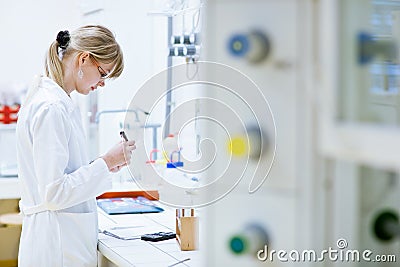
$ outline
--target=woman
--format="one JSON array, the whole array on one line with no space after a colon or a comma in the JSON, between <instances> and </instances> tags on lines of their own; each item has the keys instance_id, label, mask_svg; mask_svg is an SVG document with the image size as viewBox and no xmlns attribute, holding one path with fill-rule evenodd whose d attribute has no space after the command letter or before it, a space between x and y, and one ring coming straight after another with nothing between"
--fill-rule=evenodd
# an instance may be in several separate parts
<instances>
[{"instance_id":1,"label":"woman","mask_svg":"<svg viewBox=\"0 0 400 267\"><path fill-rule=\"evenodd\" d=\"M74 91L86 95L99 86L104 86L106 79L119 77L123 69L123 54L113 35L107 28L100 26L84 26L71 33L64 31L60 32L48 51L45 64L46 75L38 78L28 94L20 112L17 125L17 148L19 175L22 192L20 204L21 212L24 216L19 251L19 266L51 267L62 266L97 266L97 237L98 229L95 197L111 188L110 172L116 172L122 167L130 163L131 151L135 149L134 141L121 142L102 156L90 163L85 152L85 136L78 107L73 104L69 94Z\"/></svg>"}]
</instances>

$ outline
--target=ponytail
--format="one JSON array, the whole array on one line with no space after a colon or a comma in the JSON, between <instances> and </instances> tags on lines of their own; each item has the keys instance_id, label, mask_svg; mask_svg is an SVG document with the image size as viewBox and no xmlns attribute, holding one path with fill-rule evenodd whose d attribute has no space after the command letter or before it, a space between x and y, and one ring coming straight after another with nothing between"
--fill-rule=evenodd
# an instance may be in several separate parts
<instances>
[{"instance_id":1,"label":"ponytail","mask_svg":"<svg viewBox=\"0 0 400 267\"><path fill-rule=\"evenodd\" d=\"M58 50L59 48L59 43L55 40L50 46L48 50L45 62L45 70L46 76L50 78L56 82L60 87L64 88L63 73L62 61L61 60L59 56Z\"/></svg>"}]
</instances>

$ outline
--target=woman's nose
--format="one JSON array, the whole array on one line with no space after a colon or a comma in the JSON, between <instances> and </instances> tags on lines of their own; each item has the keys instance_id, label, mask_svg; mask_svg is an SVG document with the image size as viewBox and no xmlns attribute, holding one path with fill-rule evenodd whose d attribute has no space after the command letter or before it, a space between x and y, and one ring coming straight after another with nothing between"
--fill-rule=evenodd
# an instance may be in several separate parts
<instances>
[{"instance_id":1,"label":"woman's nose","mask_svg":"<svg viewBox=\"0 0 400 267\"><path fill-rule=\"evenodd\" d=\"M104 80L102 80L98 82L98 86L104 87L105 85L105 84Z\"/></svg>"}]
</instances>

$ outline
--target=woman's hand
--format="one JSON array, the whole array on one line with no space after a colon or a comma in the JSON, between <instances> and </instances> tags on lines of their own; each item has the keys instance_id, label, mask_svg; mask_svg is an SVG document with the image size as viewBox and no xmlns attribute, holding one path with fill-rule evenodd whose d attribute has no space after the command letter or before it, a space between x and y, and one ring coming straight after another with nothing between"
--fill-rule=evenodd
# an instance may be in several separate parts
<instances>
[{"instance_id":1,"label":"woman's hand","mask_svg":"<svg viewBox=\"0 0 400 267\"><path fill-rule=\"evenodd\" d=\"M135 141L131 140L132 141L122 141L109 150L105 155L101 156L101 157L106 163L109 169L109 171L113 172L117 172L123 167L130 164L131 157L131 153L135 148L136 150Z\"/></svg>"},{"instance_id":2,"label":"woman's hand","mask_svg":"<svg viewBox=\"0 0 400 267\"><path fill-rule=\"evenodd\" d=\"M125 164L118 166L115 167L109 170L109 171L114 173L118 172L125 166L127 166L126 162Z\"/></svg>"}]
</instances>

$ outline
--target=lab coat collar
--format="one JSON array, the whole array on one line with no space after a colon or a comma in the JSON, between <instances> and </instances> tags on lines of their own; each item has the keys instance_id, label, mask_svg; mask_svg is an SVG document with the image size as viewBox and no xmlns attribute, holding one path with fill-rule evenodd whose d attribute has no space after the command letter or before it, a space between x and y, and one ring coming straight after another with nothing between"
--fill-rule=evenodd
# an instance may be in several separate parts
<instances>
[{"instance_id":1,"label":"lab coat collar","mask_svg":"<svg viewBox=\"0 0 400 267\"><path fill-rule=\"evenodd\" d=\"M72 113L76 107L75 103L72 100L67 94L56 82L51 79L47 77L43 76L42 79L42 87L47 90L51 92L50 93L54 94L58 97L59 97L69 113Z\"/></svg>"}]
</instances>

